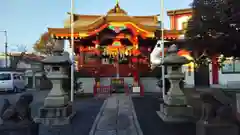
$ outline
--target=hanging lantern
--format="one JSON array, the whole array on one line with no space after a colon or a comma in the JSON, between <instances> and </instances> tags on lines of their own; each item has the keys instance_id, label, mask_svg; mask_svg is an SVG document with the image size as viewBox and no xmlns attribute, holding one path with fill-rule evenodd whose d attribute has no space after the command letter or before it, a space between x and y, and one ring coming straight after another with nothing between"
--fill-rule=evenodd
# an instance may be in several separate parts
<instances>
[{"instance_id":1,"label":"hanging lantern","mask_svg":"<svg viewBox=\"0 0 240 135\"><path fill-rule=\"evenodd\" d=\"M97 49L100 47L99 44L96 44L95 47Z\"/></svg>"},{"instance_id":2,"label":"hanging lantern","mask_svg":"<svg viewBox=\"0 0 240 135\"><path fill-rule=\"evenodd\" d=\"M129 56L132 56L132 52L130 50L129 52Z\"/></svg>"},{"instance_id":3,"label":"hanging lantern","mask_svg":"<svg viewBox=\"0 0 240 135\"><path fill-rule=\"evenodd\" d=\"M128 51L125 51L125 55L128 56Z\"/></svg>"}]
</instances>

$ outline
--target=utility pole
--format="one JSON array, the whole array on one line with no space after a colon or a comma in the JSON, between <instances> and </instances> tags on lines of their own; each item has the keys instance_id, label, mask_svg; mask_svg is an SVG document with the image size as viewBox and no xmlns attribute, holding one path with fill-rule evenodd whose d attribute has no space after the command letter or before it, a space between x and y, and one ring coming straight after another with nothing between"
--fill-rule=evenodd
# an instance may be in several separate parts
<instances>
[{"instance_id":1,"label":"utility pole","mask_svg":"<svg viewBox=\"0 0 240 135\"><path fill-rule=\"evenodd\" d=\"M74 64L75 66L74 61L75 63L74 56L74 0L71 0L71 18L70 16L71 20L71 44L70 42L72 51L72 57L71 55L72 59L71 72L71 96L70 98L72 103L74 100L74 82L75 84L74 77L74 71L75 67Z\"/></svg>"},{"instance_id":2,"label":"utility pole","mask_svg":"<svg viewBox=\"0 0 240 135\"><path fill-rule=\"evenodd\" d=\"M161 44L162 54L161 52L162 56L162 88L163 98L165 98L165 66L163 65L164 55L165 57L164 52L164 0L161 0L161 5L160 3L161 7L161 12L160 16L161 18L160 17L161 25Z\"/></svg>"},{"instance_id":3,"label":"utility pole","mask_svg":"<svg viewBox=\"0 0 240 135\"><path fill-rule=\"evenodd\" d=\"M5 37L5 66L7 69L8 65L8 39L7 32L5 29L4 31L0 31L1 32L3 32Z\"/></svg>"}]
</instances>

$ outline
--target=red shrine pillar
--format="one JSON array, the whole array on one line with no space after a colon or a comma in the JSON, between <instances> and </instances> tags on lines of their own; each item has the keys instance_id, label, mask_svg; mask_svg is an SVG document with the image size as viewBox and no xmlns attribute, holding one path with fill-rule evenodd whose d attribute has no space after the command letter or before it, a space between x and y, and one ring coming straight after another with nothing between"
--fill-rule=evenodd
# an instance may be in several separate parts
<instances>
[{"instance_id":1,"label":"red shrine pillar","mask_svg":"<svg viewBox=\"0 0 240 135\"><path fill-rule=\"evenodd\" d=\"M78 71L79 71L81 67L80 66L80 55L78 53L76 56L77 66L76 64L77 70Z\"/></svg>"},{"instance_id":2,"label":"red shrine pillar","mask_svg":"<svg viewBox=\"0 0 240 135\"><path fill-rule=\"evenodd\" d=\"M133 86L140 87L140 96L144 96L144 90L143 86L140 82L140 78L139 75L138 70L135 66L131 67L133 68L132 71L133 78L134 82Z\"/></svg>"},{"instance_id":3,"label":"red shrine pillar","mask_svg":"<svg viewBox=\"0 0 240 135\"><path fill-rule=\"evenodd\" d=\"M85 52L81 50L81 47L80 46L78 47L80 55L79 53L79 59L78 60L79 66L84 64L84 54Z\"/></svg>"},{"instance_id":4,"label":"red shrine pillar","mask_svg":"<svg viewBox=\"0 0 240 135\"><path fill-rule=\"evenodd\" d=\"M219 67L217 55L216 57L215 55L212 59L212 84L219 84L219 72L218 74Z\"/></svg>"}]
</instances>

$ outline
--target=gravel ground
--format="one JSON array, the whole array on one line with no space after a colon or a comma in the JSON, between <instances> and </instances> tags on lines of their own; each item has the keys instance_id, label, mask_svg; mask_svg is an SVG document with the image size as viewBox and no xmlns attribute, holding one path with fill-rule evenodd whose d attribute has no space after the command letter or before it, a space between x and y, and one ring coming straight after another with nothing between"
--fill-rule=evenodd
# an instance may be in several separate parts
<instances>
[{"instance_id":1,"label":"gravel ground","mask_svg":"<svg viewBox=\"0 0 240 135\"><path fill-rule=\"evenodd\" d=\"M160 110L160 101L155 97L157 96L147 95L143 97L133 97L133 101L135 108L136 113L139 123L144 135L192 135L196 134L195 131L195 124L168 124L163 122L159 117L156 112Z\"/></svg>"}]
</instances>

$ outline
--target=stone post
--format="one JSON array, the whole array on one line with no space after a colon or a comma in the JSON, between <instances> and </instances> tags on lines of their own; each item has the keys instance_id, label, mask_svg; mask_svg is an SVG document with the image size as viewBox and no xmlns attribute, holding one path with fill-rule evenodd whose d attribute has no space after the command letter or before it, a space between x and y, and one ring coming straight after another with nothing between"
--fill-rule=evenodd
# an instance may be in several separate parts
<instances>
[{"instance_id":1,"label":"stone post","mask_svg":"<svg viewBox=\"0 0 240 135\"><path fill-rule=\"evenodd\" d=\"M178 56L177 52L178 50L176 46L177 45L173 45L169 48L168 53L168 57L167 55L164 59L164 63L167 67L168 74L166 76L170 83L170 88L164 98L164 103L160 105L160 111L157 111L157 113L163 121L170 122L184 122L189 121L189 119L192 115L192 108L186 104L186 98L180 87L180 80L181 82L184 78L184 74L182 72L182 65L190 62L184 57Z\"/></svg>"}]
</instances>

